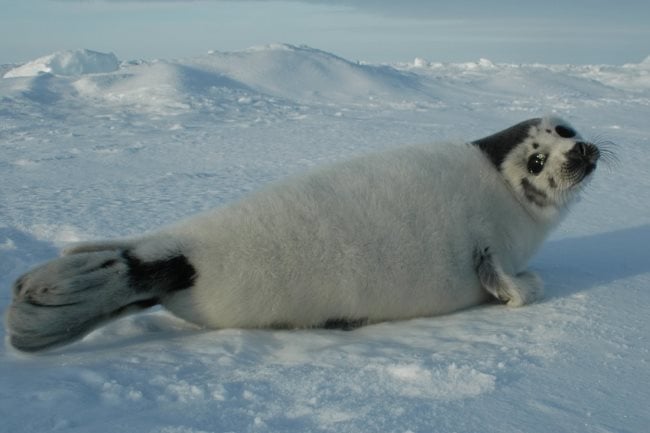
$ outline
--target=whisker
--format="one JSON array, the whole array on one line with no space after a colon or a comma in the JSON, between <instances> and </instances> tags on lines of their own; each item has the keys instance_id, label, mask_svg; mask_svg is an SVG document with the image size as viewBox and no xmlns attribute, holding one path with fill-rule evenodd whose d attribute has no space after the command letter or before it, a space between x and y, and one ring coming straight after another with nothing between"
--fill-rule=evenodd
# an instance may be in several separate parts
<instances>
[{"instance_id":1,"label":"whisker","mask_svg":"<svg viewBox=\"0 0 650 433\"><path fill-rule=\"evenodd\" d=\"M608 139L603 135L596 135L591 142L599 148L600 154L600 159L603 163L606 168L611 169L615 169L620 167L620 160L614 150L619 148L618 144Z\"/></svg>"},{"instance_id":2,"label":"whisker","mask_svg":"<svg viewBox=\"0 0 650 433\"><path fill-rule=\"evenodd\" d=\"M606 167L610 169L616 169L620 168L621 163L619 157L614 152L609 149L601 149L601 159Z\"/></svg>"}]
</instances>

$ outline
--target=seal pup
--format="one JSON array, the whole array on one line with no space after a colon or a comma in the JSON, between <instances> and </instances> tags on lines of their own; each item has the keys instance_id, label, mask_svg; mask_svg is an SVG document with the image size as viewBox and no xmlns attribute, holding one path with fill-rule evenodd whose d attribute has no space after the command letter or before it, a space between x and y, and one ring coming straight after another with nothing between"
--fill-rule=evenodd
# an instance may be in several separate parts
<instances>
[{"instance_id":1,"label":"seal pup","mask_svg":"<svg viewBox=\"0 0 650 433\"><path fill-rule=\"evenodd\" d=\"M21 351L37 351L72 342L109 320L159 304L184 320L209 328L294 327L352 328L368 323L443 314L482 303L493 297L515 308L541 298L543 284L537 275L525 269L527 261L564 214L595 168L601 152L596 145L585 141L570 124L556 117L530 119L490 136L468 143L404 147L340 162L273 185L232 204L137 238L79 244L65 251L63 256L31 270L16 281L6 319L9 343Z\"/></svg>"}]
</instances>

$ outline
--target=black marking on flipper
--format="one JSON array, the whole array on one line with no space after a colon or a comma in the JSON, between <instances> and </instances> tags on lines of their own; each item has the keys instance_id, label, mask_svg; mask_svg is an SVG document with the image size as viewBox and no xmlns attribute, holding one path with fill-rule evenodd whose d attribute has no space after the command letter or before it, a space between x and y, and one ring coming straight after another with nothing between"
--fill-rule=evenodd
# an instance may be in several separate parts
<instances>
[{"instance_id":1,"label":"black marking on flipper","mask_svg":"<svg viewBox=\"0 0 650 433\"><path fill-rule=\"evenodd\" d=\"M321 327L325 329L337 329L345 331L350 331L356 329L365 325L369 320L365 318L359 319L355 319L337 318L335 319L329 319L325 321Z\"/></svg>"},{"instance_id":2,"label":"black marking on flipper","mask_svg":"<svg viewBox=\"0 0 650 433\"><path fill-rule=\"evenodd\" d=\"M548 204L548 198L546 194L542 191L535 187L526 177L521 180L522 189L523 187L525 197L530 201L538 206L543 207Z\"/></svg>"},{"instance_id":3,"label":"black marking on flipper","mask_svg":"<svg viewBox=\"0 0 650 433\"><path fill-rule=\"evenodd\" d=\"M534 118L520 123L502 131L484 138L472 142L471 144L478 146L488 157L496 167L500 169L500 167L508 153L517 145L526 139L529 135L531 127L540 125L542 119Z\"/></svg>"},{"instance_id":4,"label":"black marking on flipper","mask_svg":"<svg viewBox=\"0 0 650 433\"><path fill-rule=\"evenodd\" d=\"M122 254L128 266L128 274L129 284L136 293L152 293L158 295L170 293L190 288L193 284L197 276L196 270L183 254L171 257L167 259L149 262L142 261L129 251L126 251Z\"/></svg>"}]
</instances>

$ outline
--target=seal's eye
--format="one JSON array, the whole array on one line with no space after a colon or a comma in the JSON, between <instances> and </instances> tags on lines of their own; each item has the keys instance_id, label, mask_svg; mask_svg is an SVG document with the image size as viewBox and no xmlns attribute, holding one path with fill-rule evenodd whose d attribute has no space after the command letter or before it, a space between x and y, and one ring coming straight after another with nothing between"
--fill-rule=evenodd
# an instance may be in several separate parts
<instances>
[{"instance_id":1,"label":"seal's eye","mask_svg":"<svg viewBox=\"0 0 650 433\"><path fill-rule=\"evenodd\" d=\"M527 166L529 173L534 175L538 175L543 169L547 158L547 155L540 153L532 155L529 159Z\"/></svg>"}]
</instances>

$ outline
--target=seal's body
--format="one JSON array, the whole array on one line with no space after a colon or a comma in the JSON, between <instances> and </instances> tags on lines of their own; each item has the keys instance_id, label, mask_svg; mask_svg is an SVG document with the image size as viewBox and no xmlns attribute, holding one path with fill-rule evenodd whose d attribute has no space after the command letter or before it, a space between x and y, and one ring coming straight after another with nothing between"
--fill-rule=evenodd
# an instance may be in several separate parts
<instances>
[{"instance_id":1,"label":"seal's body","mask_svg":"<svg viewBox=\"0 0 650 433\"><path fill-rule=\"evenodd\" d=\"M177 316L206 327L352 327L374 322L442 314L478 304L493 296L515 307L538 299L543 288L538 276L525 270L527 261L565 211L567 206L593 169L600 154L596 146L584 142L568 124L557 118L529 120L492 136L471 143L407 147L342 162L273 185L227 207L203 214L141 238L82 244L67 250L64 256L43 265L20 278L14 285L14 299L7 316L11 345L30 352L62 344L81 337L104 321L160 303Z\"/></svg>"}]
</instances>

